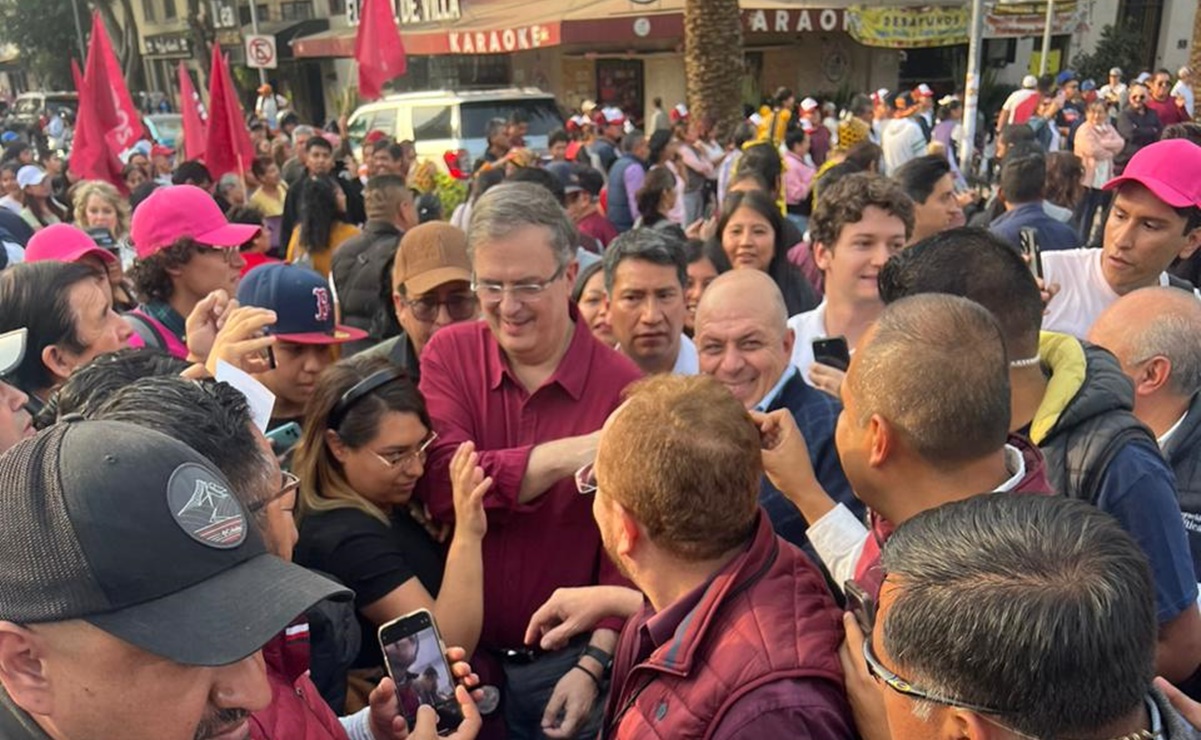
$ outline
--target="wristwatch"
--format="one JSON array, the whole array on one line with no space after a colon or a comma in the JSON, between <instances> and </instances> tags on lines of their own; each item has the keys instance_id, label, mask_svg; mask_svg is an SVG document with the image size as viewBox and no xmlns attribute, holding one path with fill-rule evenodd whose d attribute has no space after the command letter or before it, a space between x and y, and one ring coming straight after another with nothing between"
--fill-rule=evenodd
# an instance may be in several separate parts
<instances>
[{"instance_id":1,"label":"wristwatch","mask_svg":"<svg viewBox=\"0 0 1201 740\"><path fill-rule=\"evenodd\" d=\"M612 663L612 655L597 647L589 644L583 651L582 656L586 656L595 660L602 668L603 674L607 675L611 669Z\"/></svg>"}]
</instances>

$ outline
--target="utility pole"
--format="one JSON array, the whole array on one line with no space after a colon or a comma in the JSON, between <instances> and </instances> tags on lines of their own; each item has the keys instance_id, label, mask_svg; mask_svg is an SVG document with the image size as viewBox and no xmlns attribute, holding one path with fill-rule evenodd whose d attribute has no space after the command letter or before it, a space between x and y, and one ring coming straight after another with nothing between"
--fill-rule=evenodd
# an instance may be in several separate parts
<instances>
[{"instance_id":1,"label":"utility pole","mask_svg":"<svg viewBox=\"0 0 1201 740\"><path fill-rule=\"evenodd\" d=\"M981 72L980 65L985 8L983 0L972 0L971 23L969 42L967 72L965 83L963 128L964 140L961 149L960 170L966 178L974 172L972 167L978 114L979 88Z\"/></svg>"},{"instance_id":2,"label":"utility pole","mask_svg":"<svg viewBox=\"0 0 1201 740\"><path fill-rule=\"evenodd\" d=\"M1042 39L1042 51L1040 57L1039 77L1046 75L1048 68L1051 42L1052 28L1054 17L1054 0L1047 0L1047 5L1044 32Z\"/></svg>"},{"instance_id":3,"label":"utility pole","mask_svg":"<svg viewBox=\"0 0 1201 740\"><path fill-rule=\"evenodd\" d=\"M80 58L79 56L81 68L86 62L86 47L79 18L78 0L72 0L72 13L79 46Z\"/></svg>"},{"instance_id":4,"label":"utility pole","mask_svg":"<svg viewBox=\"0 0 1201 740\"><path fill-rule=\"evenodd\" d=\"M256 0L249 0L249 6L252 32L255 36L259 34L257 14L257 7ZM260 85L267 84L268 81L265 69L259 68Z\"/></svg>"}]
</instances>

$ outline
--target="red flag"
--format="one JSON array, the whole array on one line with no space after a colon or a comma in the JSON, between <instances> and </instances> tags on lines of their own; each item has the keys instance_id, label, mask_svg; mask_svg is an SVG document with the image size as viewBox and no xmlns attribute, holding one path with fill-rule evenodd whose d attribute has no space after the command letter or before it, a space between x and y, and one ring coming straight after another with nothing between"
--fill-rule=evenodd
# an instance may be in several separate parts
<instances>
[{"instance_id":1,"label":"red flag","mask_svg":"<svg viewBox=\"0 0 1201 740\"><path fill-rule=\"evenodd\" d=\"M203 160L208 136L206 123L199 113L199 98L186 67L185 63L181 61L178 68L178 74L180 89L180 107L182 116L183 142L181 149L184 158L191 160Z\"/></svg>"},{"instance_id":2,"label":"red flag","mask_svg":"<svg viewBox=\"0 0 1201 740\"><path fill-rule=\"evenodd\" d=\"M112 92L114 84L124 84L109 79L109 67L103 58L103 50L107 45L107 35L96 13L85 67L87 73L75 81L79 89L79 107L69 167L82 178L108 181L124 192L125 186L121 173L122 166L116 155L123 149L118 148L116 129L125 128L127 136L132 129L127 118L123 121L116 107L116 95Z\"/></svg>"},{"instance_id":3,"label":"red flag","mask_svg":"<svg viewBox=\"0 0 1201 740\"><path fill-rule=\"evenodd\" d=\"M254 149L250 139L243 112L225 60L218 45L214 43L210 80L209 103L209 117L205 150L206 164L215 181L228 172L244 174L254 156Z\"/></svg>"},{"instance_id":4,"label":"red flag","mask_svg":"<svg viewBox=\"0 0 1201 740\"><path fill-rule=\"evenodd\" d=\"M390 80L405 74L407 70L407 60L404 47L389 0L363 0L359 25L355 42L355 58L358 63L359 95L366 100L379 99L383 85Z\"/></svg>"},{"instance_id":5,"label":"red flag","mask_svg":"<svg viewBox=\"0 0 1201 740\"><path fill-rule=\"evenodd\" d=\"M100 56L107 72L108 86L112 99L113 119L102 119L113 145L117 147L114 153L119 154L129 148L140 139L150 139L144 128L139 111L134 105L99 11L93 11L93 22L90 43ZM90 45L88 62L89 70L86 79L91 83L91 59L93 51Z\"/></svg>"}]
</instances>

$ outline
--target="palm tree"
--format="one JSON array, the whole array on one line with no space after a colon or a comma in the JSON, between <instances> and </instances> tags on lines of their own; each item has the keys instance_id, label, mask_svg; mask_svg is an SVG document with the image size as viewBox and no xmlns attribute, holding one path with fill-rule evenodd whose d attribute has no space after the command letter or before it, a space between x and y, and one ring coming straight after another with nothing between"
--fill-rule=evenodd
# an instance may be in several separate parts
<instances>
[{"instance_id":1,"label":"palm tree","mask_svg":"<svg viewBox=\"0 0 1201 740\"><path fill-rule=\"evenodd\" d=\"M742 33L739 0L686 0L684 16L685 65L687 95L690 113L695 118L713 117L719 133L732 131L741 119L741 83L743 72Z\"/></svg>"},{"instance_id":2,"label":"palm tree","mask_svg":"<svg viewBox=\"0 0 1201 740\"><path fill-rule=\"evenodd\" d=\"M1201 79L1201 6L1195 12L1189 65L1192 72L1191 84L1193 84L1195 90L1201 89L1201 85L1198 84ZM1201 106L1194 106L1194 120L1201 122Z\"/></svg>"}]
</instances>

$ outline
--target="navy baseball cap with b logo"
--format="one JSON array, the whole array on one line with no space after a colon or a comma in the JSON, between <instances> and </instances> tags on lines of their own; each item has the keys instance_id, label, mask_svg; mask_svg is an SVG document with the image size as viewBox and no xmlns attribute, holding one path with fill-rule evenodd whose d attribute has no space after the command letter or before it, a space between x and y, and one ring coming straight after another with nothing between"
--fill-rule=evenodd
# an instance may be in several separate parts
<instances>
[{"instance_id":1,"label":"navy baseball cap with b logo","mask_svg":"<svg viewBox=\"0 0 1201 740\"><path fill-rule=\"evenodd\" d=\"M164 434L128 423L103 421L62 422L15 446L0 459L0 502L5 512L0 528L0 619L25 624L82 620L141 649L184 665L219 666L250 656L312 605L325 598L347 598L350 592L335 583L270 554L232 486L207 458Z\"/></svg>"},{"instance_id":2,"label":"navy baseball cap with b logo","mask_svg":"<svg viewBox=\"0 0 1201 740\"><path fill-rule=\"evenodd\" d=\"M369 334L357 328L336 324L334 299L329 285L321 275L307 268L281 263L267 263L250 270L241 280L236 297L240 304L273 310L277 316L276 324L269 330L283 341L302 344L337 344L365 339Z\"/></svg>"}]
</instances>

